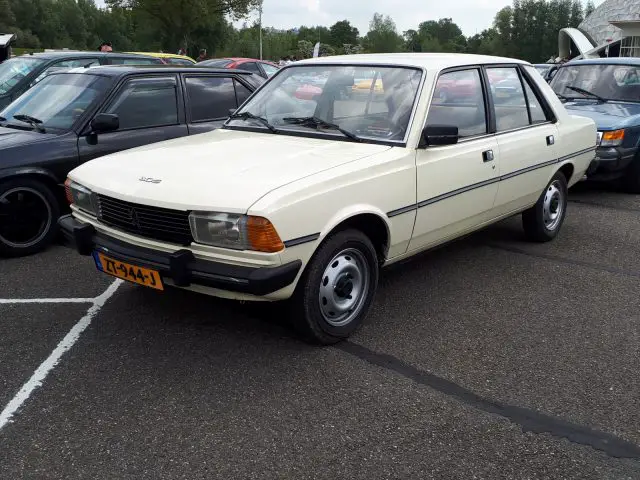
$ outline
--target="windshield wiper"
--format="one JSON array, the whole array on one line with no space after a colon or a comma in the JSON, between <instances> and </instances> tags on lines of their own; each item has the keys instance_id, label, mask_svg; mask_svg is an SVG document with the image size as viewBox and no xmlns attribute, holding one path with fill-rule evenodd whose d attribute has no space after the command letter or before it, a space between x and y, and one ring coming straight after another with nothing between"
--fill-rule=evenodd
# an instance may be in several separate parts
<instances>
[{"instance_id":1,"label":"windshield wiper","mask_svg":"<svg viewBox=\"0 0 640 480\"><path fill-rule=\"evenodd\" d=\"M230 115L229 119L234 119L245 120L250 119L258 121L261 123L273 133L279 133L278 129L269 123L267 119L254 114L250 112L244 112L235 114Z\"/></svg>"},{"instance_id":2,"label":"windshield wiper","mask_svg":"<svg viewBox=\"0 0 640 480\"><path fill-rule=\"evenodd\" d=\"M590 96L597 99L599 101L605 104L608 100L594 93L579 87L571 86L566 86L565 88L572 90L587 96Z\"/></svg>"},{"instance_id":3,"label":"windshield wiper","mask_svg":"<svg viewBox=\"0 0 640 480\"><path fill-rule=\"evenodd\" d=\"M21 114L13 114L13 119L26 123L30 124L32 127L40 132L44 133L46 131L42 125L42 120L36 118L29 115Z\"/></svg>"},{"instance_id":4,"label":"windshield wiper","mask_svg":"<svg viewBox=\"0 0 640 480\"><path fill-rule=\"evenodd\" d=\"M351 132L340 127L339 125L328 122L314 116L308 117L291 117L283 118L283 121L292 124L313 128L313 127L317 128L320 127L337 130L347 137L354 141L361 142L362 140L361 138Z\"/></svg>"}]
</instances>

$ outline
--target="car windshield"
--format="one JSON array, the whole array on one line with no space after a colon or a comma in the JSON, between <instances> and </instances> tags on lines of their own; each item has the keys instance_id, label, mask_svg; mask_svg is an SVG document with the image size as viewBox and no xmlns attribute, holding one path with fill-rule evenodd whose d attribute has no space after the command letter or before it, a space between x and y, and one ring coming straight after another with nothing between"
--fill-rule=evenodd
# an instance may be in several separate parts
<instances>
[{"instance_id":1,"label":"car windshield","mask_svg":"<svg viewBox=\"0 0 640 480\"><path fill-rule=\"evenodd\" d=\"M333 137L342 136L361 141L403 142L409 127L423 72L415 68L350 65L298 65L285 69L272 79L235 114L241 118L231 118L226 125L231 128L242 127L262 128L266 132L271 131L263 123L247 117L256 116L265 120L283 134L319 134Z\"/></svg>"},{"instance_id":2,"label":"car windshield","mask_svg":"<svg viewBox=\"0 0 640 480\"><path fill-rule=\"evenodd\" d=\"M0 116L4 118L5 126L24 126L29 124L24 122L25 115L36 120L39 126L45 130L69 130L84 112L91 107L108 89L109 81L104 77L86 74L54 74L47 77L1 111Z\"/></svg>"},{"instance_id":3,"label":"car windshield","mask_svg":"<svg viewBox=\"0 0 640 480\"><path fill-rule=\"evenodd\" d=\"M569 99L579 98L584 99L591 98L595 99L599 98L611 101L640 102L640 66L617 64L589 64L581 65L566 65L559 69L550 85L559 96ZM584 91L594 94L588 96ZM578 92L574 89L579 89L583 92Z\"/></svg>"},{"instance_id":4,"label":"car windshield","mask_svg":"<svg viewBox=\"0 0 640 480\"><path fill-rule=\"evenodd\" d=\"M0 94L4 94L8 92L22 80L44 62L40 59L27 57L15 57L0 64Z\"/></svg>"}]
</instances>

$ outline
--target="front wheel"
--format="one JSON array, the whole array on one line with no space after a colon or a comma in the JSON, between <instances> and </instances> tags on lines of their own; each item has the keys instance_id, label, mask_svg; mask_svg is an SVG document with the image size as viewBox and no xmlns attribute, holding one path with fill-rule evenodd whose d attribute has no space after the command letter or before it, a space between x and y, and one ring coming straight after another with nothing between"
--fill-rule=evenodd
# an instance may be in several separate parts
<instances>
[{"instance_id":1,"label":"front wheel","mask_svg":"<svg viewBox=\"0 0 640 480\"><path fill-rule=\"evenodd\" d=\"M568 193L567 181L562 172L557 172L551 180L534 206L523 212L522 216L525 235L529 240L537 242L547 242L555 238L559 232L566 216L567 204L567 191Z\"/></svg>"},{"instance_id":2,"label":"front wheel","mask_svg":"<svg viewBox=\"0 0 640 480\"><path fill-rule=\"evenodd\" d=\"M16 178L0 182L0 255L14 257L24 256L39 252L47 247L55 237L57 230L57 220L60 214L59 205L57 199L48 187L37 180Z\"/></svg>"},{"instance_id":3,"label":"front wheel","mask_svg":"<svg viewBox=\"0 0 640 480\"><path fill-rule=\"evenodd\" d=\"M299 282L291 302L291 319L296 330L308 341L312 343L330 345L345 339L359 327L370 310L377 286L378 278L378 261L375 249L368 237L359 231L350 229L333 234L321 245L312 258Z\"/></svg>"}]
</instances>

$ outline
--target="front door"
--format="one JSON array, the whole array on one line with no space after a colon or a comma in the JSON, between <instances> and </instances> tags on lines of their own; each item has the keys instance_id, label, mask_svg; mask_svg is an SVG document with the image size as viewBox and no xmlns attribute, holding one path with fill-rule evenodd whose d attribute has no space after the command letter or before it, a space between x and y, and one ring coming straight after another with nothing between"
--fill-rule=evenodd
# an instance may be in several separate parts
<instances>
[{"instance_id":1,"label":"front door","mask_svg":"<svg viewBox=\"0 0 640 480\"><path fill-rule=\"evenodd\" d=\"M78 142L80 161L85 162L91 159L132 148L188 135L188 129L182 120L184 116L184 110L180 105L182 101L177 85L176 76L170 76L127 79L121 86L116 93L99 112L119 115L120 128L113 132L95 134L90 132L90 126L86 127Z\"/></svg>"},{"instance_id":2,"label":"front door","mask_svg":"<svg viewBox=\"0 0 640 480\"><path fill-rule=\"evenodd\" d=\"M487 68L487 76L494 107L496 136L500 151L500 181L495 208L496 215L501 216L520 210L536 202L548 180L557 168L557 153L558 129L549 116L550 109L544 104L543 96L539 93L531 79L518 67Z\"/></svg>"},{"instance_id":3,"label":"front door","mask_svg":"<svg viewBox=\"0 0 640 480\"><path fill-rule=\"evenodd\" d=\"M492 211L498 187L500 154L495 136L488 136L487 107L480 70L475 68L444 72L437 81L427 120L427 125L446 125L458 127L460 140L458 144L443 146L428 146L417 151L417 216L413 235L409 249L414 251L430 247L473 229L492 218Z\"/></svg>"}]
</instances>

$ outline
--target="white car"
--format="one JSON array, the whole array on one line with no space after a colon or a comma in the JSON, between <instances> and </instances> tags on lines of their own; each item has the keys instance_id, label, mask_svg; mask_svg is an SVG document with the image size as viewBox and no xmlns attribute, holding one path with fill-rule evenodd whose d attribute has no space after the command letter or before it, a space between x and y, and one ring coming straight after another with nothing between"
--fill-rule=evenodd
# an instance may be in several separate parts
<instances>
[{"instance_id":1,"label":"white car","mask_svg":"<svg viewBox=\"0 0 640 480\"><path fill-rule=\"evenodd\" d=\"M372 305L380 268L510 216L522 213L524 230L532 241L549 241L558 234L566 214L567 189L582 178L594 157L597 131L592 119L570 116L546 82L529 63L504 58L448 54L388 54L315 58L285 67L253 94L217 131L137 148L96 159L73 170L65 183L73 214L62 218L59 225L81 254L92 255L99 271L161 290L167 285L238 300L280 301L290 299L293 325L310 341L329 345L349 336L362 322ZM494 102L492 84L511 73L522 82L519 101ZM384 95L374 91L346 99L339 93L352 86L354 79L372 71L384 85ZM299 102L290 83L302 74L326 79L313 100ZM433 93L445 84L448 92L446 105Z\"/></svg>"}]
</instances>

